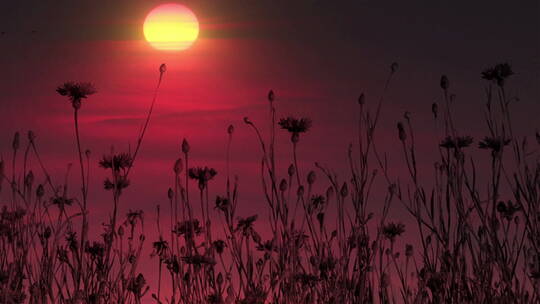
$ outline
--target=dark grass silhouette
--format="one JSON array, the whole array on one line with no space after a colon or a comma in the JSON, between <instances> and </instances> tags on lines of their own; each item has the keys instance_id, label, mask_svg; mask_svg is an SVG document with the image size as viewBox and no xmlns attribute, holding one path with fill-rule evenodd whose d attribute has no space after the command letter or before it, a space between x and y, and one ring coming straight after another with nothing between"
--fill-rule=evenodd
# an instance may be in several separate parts
<instances>
[{"instance_id":1,"label":"dark grass silhouette","mask_svg":"<svg viewBox=\"0 0 540 304\"><path fill-rule=\"evenodd\" d=\"M149 242L145 240L142 211L129 210L123 218L122 194L130 185L129 176L148 127L158 91L166 69L161 65L158 84L134 151L108 153L98 163L111 173L102 186L111 192L113 204L108 224L100 237L88 236L88 197L89 151L82 152L77 120L85 100L97 91L89 83L66 82L56 90L68 98L74 110L74 124L80 171L81 193L76 197L68 196L67 183L53 180L39 154L34 133L29 131L24 151L18 132L13 138L11 168L6 160L0 161L0 191L11 192L0 213L0 303L140 303L144 300L161 303L539 303L540 296L540 158L527 141L527 137L513 133L510 111L514 99L506 94L505 85L513 73L509 64L499 64L481 73L486 82L485 118L488 133L482 140L474 139L455 127L450 108L454 99L448 77L442 75L440 83L444 104L432 104L433 122L442 132L440 144L432 149L439 156L432 172L419 172L413 121L407 112L397 126L396 143L400 143L408 174L408 181L399 180L387 166L387 152L378 150L376 130L386 93L399 66L393 63L380 100L370 110L363 94L358 99L358 131L348 154L349 175L338 176L321 162L315 164L316 170L304 172L298 165L297 147L301 144L301 134L309 133L312 122L307 118L285 117L277 122L274 91L268 93L270 135L268 139L248 117L243 122L252 129L261 149L260 176L267 218L264 223L257 215L239 217L238 182L231 178L229 159L234 133L232 124L227 130L227 167L222 169L190 166L190 144L184 139L181 146L182 157L173 163L174 184L168 190L169 206L157 206L159 239ZM143 274L138 269L144 246L153 248L152 256L158 275L157 288L150 289ZM294 159L288 161L274 158L276 132L289 132ZM402 204L416 225L408 227L387 217L392 204ZM383 203L373 207L372 198L376 178L387 184ZM225 193L213 194L210 187L216 174L226 174ZM483 149L490 160L489 168L480 168L471 149ZM36 176L27 163L33 156L46 183L36 185ZM418 234L415 244L395 245L405 231ZM284 177L277 172L278 162L292 163ZM477 177L480 170L488 173L486 181ZM429 175L436 179L427 183L419 177ZM189 193L190 184L197 186L197 193ZM540 136L537 132L534 145L540 145Z\"/></svg>"}]
</instances>

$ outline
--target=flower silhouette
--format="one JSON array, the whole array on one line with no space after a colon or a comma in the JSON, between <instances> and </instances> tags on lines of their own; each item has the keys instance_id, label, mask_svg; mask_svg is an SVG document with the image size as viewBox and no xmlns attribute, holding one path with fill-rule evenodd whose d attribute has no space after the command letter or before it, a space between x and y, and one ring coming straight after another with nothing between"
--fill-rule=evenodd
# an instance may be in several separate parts
<instances>
[{"instance_id":1,"label":"flower silhouette","mask_svg":"<svg viewBox=\"0 0 540 304\"><path fill-rule=\"evenodd\" d=\"M57 88L56 90L60 95L69 97L70 100L74 109L79 109L81 105L81 100L97 92L93 84L86 82L73 82L69 81L71 82L66 82Z\"/></svg>"}]
</instances>

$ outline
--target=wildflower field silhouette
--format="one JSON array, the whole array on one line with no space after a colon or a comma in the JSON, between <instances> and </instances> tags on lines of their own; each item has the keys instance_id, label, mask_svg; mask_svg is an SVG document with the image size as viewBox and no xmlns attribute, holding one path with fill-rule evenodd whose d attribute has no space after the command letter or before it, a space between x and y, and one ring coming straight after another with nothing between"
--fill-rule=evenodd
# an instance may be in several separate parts
<instances>
[{"instance_id":1,"label":"wildflower field silhouette","mask_svg":"<svg viewBox=\"0 0 540 304\"><path fill-rule=\"evenodd\" d=\"M440 137L429 150L437 159L429 173L418 146L412 114L407 112L395 123L394 150L382 151L378 143L377 127L385 107L385 96L400 69L395 62L390 67L382 95L374 103L361 94L356 105L358 116L345 162L350 172L339 175L321 159L309 168L302 168L298 147L318 122L302 116L277 116L278 94L270 90L267 95L268 121L260 122L244 117L242 122L222 130L227 139L225 168L192 165L189 139L179 140L179 159L170 159L172 184L162 190L167 196L167 204L156 205L157 219L147 218L141 210L132 210L121 201L126 191L137 192L130 179L149 128L161 83L166 81L166 65L159 66L155 91L132 150L107 152L98 159L99 165L108 175L101 185L89 185L91 156L80 137L79 117L84 114L85 106L100 90L90 83L69 81L57 86L59 102L66 97L73 109L73 125L78 164L72 169L79 174L77 183L51 175L46 159L41 157L38 141L40 130L29 131L25 139L15 132L9 153L0 163L0 303L238 303L247 304L272 303L540 303L540 134L534 129L523 135L513 131L511 109L517 98L507 93L513 71L508 63L497 64L479 73L485 82L485 110L477 116L485 118L485 137L475 138L457 126L452 109L455 99L450 78L442 75L439 82L442 102L430 104L432 116L420 119L431 120ZM258 180L265 209L250 215L243 214L240 183L229 161L236 128L249 129L260 148L255 176L246 177ZM107 221L97 236L89 232L93 205L88 192L98 186L111 192ZM290 147L292 159L276 158L277 136L290 136ZM388 155L402 159L407 177L399 176L388 164ZM397 205L405 209L409 225L391 217L389 211ZM141 262L155 265L152 275L141 270ZM215 185L217 175L225 176L225 185ZM384 187L373 187L375 181L382 183ZM413 236L400 240L407 233Z\"/></svg>"}]
</instances>

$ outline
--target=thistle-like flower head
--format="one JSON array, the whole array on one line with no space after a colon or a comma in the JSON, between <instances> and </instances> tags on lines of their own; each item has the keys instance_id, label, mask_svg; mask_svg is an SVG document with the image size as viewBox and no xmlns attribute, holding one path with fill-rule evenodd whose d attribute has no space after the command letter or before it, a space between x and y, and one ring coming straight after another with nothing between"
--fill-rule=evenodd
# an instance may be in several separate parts
<instances>
[{"instance_id":1,"label":"thistle-like flower head","mask_svg":"<svg viewBox=\"0 0 540 304\"><path fill-rule=\"evenodd\" d=\"M94 85L88 82L75 82L69 81L71 82L66 82L60 86L56 89L57 93L63 96L67 96L70 100L74 109L78 110L81 105L81 100L97 92Z\"/></svg>"}]
</instances>

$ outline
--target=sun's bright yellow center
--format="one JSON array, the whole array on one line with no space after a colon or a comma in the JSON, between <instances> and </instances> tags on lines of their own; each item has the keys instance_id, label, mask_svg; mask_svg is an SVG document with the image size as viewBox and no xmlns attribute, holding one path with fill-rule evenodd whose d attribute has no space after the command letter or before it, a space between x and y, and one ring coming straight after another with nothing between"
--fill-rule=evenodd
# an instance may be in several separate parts
<instances>
[{"instance_id":1,"label":"sun's bright yellow center","mask_svg":"<svg viewBox=\"0 0 540 304\"><path fill-rule=\"evenodd\" d=\"M160 50L175 51L184 50L190 47L198 37L199 31L199 24L197 19L193 12L188 8L179 4L163 4L153 9L146 17L143 28L146 40L155 48Z\"/></svg>"}]
</instances>

